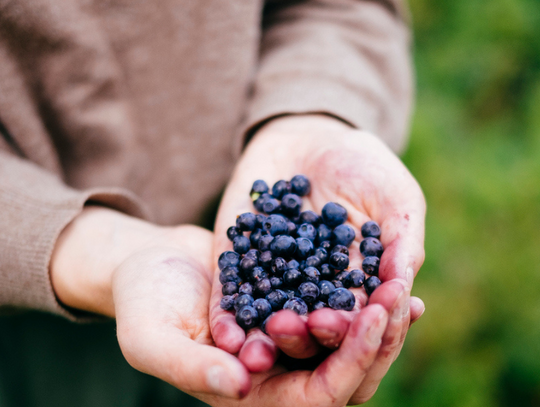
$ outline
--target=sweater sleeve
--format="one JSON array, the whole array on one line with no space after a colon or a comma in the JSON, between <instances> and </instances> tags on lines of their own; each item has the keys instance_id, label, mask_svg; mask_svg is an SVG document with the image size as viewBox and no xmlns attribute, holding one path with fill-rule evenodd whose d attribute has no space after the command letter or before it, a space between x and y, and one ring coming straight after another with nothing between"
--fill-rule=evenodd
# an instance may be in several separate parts
<instances>
[{"instance_id":1,"label":"sweater sleeve","mask_svg":"<svg viewBox=\"0 0 540 407\"><path fill-rule=\"evenodd\" d=\"M263 34L260 53L259 69L256 74L251 101L244 126L247 133L274 117L289 114L324 113L337 117L355 127L375 133L380 137L396 152L401 151L406 143L413 91L410 55L410 36L406 20L406 9L400 0L317 0L289 1L275 0L267 2L263 17Z\"/></svg>"},{"instance_id":2,"label":"sweater sleeve","mask_svg":"<svg viewBox=\"0 0 540 407\"><path fill-rule=\"evenodd\" d=\"M30 308L54 313L76 320L79 316L62 306L56 299L49 276L49 264L55 243L63 228L80 213L84 205L89 202L110 207L128 214L141 217L145 216L144 210L131 193L116 188L96 189L80 191L67 187L59 178L30 162L0 150L0 311L15 308Z\"/></svg>"}]
</instances>

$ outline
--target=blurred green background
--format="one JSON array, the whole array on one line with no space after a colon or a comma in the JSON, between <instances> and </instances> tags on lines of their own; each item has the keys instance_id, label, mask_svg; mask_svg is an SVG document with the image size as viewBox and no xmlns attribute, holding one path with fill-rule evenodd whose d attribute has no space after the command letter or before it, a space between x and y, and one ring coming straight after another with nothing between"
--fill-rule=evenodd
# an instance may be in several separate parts
<instances>
[{"instance_id":1,"label":"blurred green background","mask_svg":"<svg viewBox=\"0 0 540 407\"><path fill-rule=\"evenodd\" d=\"M458 406L462 407L499 406L540 406L540 0L450 0L446 1L410 0L415 36L415 61L417 73L417 103L410 145L404 159L424 190L428 204L426 235L426 261L412 291L426 302L427 312L410 332L403 352L367 406Z\"/></svg>"}]
</instances>

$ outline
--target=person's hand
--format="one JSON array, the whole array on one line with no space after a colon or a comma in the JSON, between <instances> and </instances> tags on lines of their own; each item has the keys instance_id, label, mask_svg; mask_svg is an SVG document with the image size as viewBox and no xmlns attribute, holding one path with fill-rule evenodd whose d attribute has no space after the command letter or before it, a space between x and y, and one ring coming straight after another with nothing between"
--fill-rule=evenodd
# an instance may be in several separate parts
<instances>
[{"instance_id":1,"label":"person's hand","mask_svg":"<svg viewBox=\"0 0 540 407\"><path fill-rule=\"evenodd\" d=\"M288 179L297 174L304 174L310 179L312 186L311 194L304 198L303 210L311 209L319 213L326 202L338 202L348 210L348 221L357 231L356 241L350 246L351 268L360 268L361 259L358 248L361 237L359 230L363 223L371 219L377 221L382 229L381 240L385 248L381 261L379 275L383 283L370 298L369 303L382 305L391 316L376 358L350 399L351 403L363 402L372 396L382 378L399 353L410 323L418 319L425 308L420 299L410 296L413 280L423 262L425 201L417 183L398 158L377 138L367 133L354 130L332 118L324 116L294 116L274 120L260 130L250 142L235 170L221 204L215 228L214 259L224 250L231 250L231 244L226 237L226 229L234 223L237 215L254 210L248 194L255 179L263 179L270 184L280 179ZM253 372L262 372L274 365L279 349L294 358L305 358L315 355L322 347L334 348L345 343L350 325L358 310L347 312L325 309L311 313L307 319L290 312L280 311L268 323L267 328L270 338L257 329L250 331L248 338L236 323L233 314L220 309L221 287L216 272L210 309L211 328L217 346L231 353L239 353L239 358ZM368 300L363 289L354 289L358 304L364 306Z\"/></svg>"}]
</instances>

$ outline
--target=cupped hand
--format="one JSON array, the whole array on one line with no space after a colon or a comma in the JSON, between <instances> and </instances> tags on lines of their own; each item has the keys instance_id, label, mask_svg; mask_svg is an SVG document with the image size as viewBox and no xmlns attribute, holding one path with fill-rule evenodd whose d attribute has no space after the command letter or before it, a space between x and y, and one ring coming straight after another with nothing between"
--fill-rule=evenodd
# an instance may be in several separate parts
<instances>
[{"instance_id":1,"label":"cupped hand","mask_svg":"<svg viewBox=\"0 0 540 407\"><path fill-rule=\"evenodd\" d=\"M370 398L384 375L399 353L411 321L417 320L424 310L422 300L410 296L413 280L423 262L425 202L420 187L399 159L375 136L351 128L332 118L324 116L293 116L275 120L261 129L250 142L235 170L221 204L215 228L214 258L232 247L226 236L226 229L234 224L237 214L254 211L249 195L253 180L260 179L267 181L270 186L279 179L288 179L297 174L304 174L310 179L312 188L309 196L304 197L302 210L311 209L319 213L326 203L332 201L342 204L348 211L348 222L356 230L356 239L350 247L351 268L360 268L361 258L358 248L361 237L359 229L367 220L376 220L382 228L381 240L385 249L378 274L383 282L369 300L370 304L380 304L391 315L376 358L352 396L350 402L359 403ZM367 303L368 299L363 289L354 289L358 306L353 312L337 311L326 309L311 313L307 319L285 311L278 312L268 323L267 328L270 338L255 328L247 335L236 325L233 314L220 309L221 288L216 271L210 309L211 328L217 346L232 353L239 353L239 358L253 373L268 370L274 363L279 350L296 358L311 357L325 347L333 349L345 343L352 321Z\"/></svg>"}]
</instances>

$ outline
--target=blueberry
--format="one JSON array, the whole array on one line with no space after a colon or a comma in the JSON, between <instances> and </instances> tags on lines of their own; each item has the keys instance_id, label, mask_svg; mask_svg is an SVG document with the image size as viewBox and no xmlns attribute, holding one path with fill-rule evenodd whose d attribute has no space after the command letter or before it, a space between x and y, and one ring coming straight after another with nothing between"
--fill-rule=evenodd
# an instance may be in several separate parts
<instances>
[{"instance_id":1,"label":"blueberry","mask_svg":"<svg viewBox=\"0 0 540 407\"><path fill-rule=\"evenodd\" d=\"M311 282L305 282L300 285L298 289L300 296L307 305L312 304L316 302L318 298L319 294L319 288L315 283Z\"/></svg>"},{"instance_id":2,"label":"blueberry","mask_svg":"<svg viewBox=\"0 0 540 407\"><path fill-rule=\"evenodd\" d=\"M348 288L350 287L350 281L348 280L350 273L350 272L345 270L338 273L335 277L335 281L340 281L343 285L343 287Z\"/></svg>"},{"instance_id":3,"label":"blueberry","mask_svg":"<svg viewBox=\"0 0 540 407\"><path fill-rule=\"evenodd\" d=\"M325 308L327 307L326 303L325 303L321 301L317 301L316 303L312 305L312 311L315 311L320 309Z\"/></svg>"},{"instance_id":4,"label":"blueberry","mask_svg":"<svg viewBox=\"0 0 540 407\"><path fill-rule=\"evenodd\" d=\"M260 328L261 329L263 333L267 334L266 329L267 324L270 319L271 318L272 318L275 313L272 313L261 323Z\"/></svg>"},{"instance_id":5,"label":"blueberry","mask_svg":"<svg viewBox=\"0 0 540 407\"><path fill-rule=\"evenodd\" d=\"M269 235L262 235L259 239L258 243L258 247L261 252L268 251L270 250L270 245L274 238L273 236Z\"/></svg>"},{"instance_id":6,"label":"blueberry","mask_svg":"<svg viewBox=\"0 0 540 407\"><path fill-rule=\"evenodd\" d=\"M302 271L305 269L306 265L306 260L301 260L298 268L301 272Z\"/></svg>"},{"instance_id":7,"label":"blueberry","mask_svg":"<svg viewBox=\"0 0 540 407\"><path fill-rule=\"evenodd\" d=\"M269 278L263 278L255 283L255 293L257 297L264 297L269 294L272 290L272 286L270 281Z\"/></svg>"},{"instance_id":8,"label":"blueberry","mask_svg":"<svg viewBox=\"0 0 540 407\"><path fill-rule=\"evenodd\" d=\"M229 281L224 284L222 288L222 294L225 296L232 295L238 292L238 286L235 282Z\"/></svg>"},{"instance_id":9,"label":"blueberry","mask_svg":"<svg viewBox=\"0 0 540 407\"><path fill-rule=\"evenodd\" d=\"M319 246L321 248L323 248L328 251L330 250L332 246L330 241L326 240L324 241L320 241Z\"/></svg>"},{"instance_id":10,"label":"blueberry","mask_svg":"<svg viewBox=\"0 0 540 407\"><path fill-rule=\"evenodd\" d=\"M381 243L378 239L371 237L366 237L360 244L360 253L365 257L371 256L375 256L380 258L383 252L383 247Z\"/></svg>"},{"instance_id":11,"label":"blueberry","mask_svg":"<svg viewBox=\"0 0 540 407\"><path fill-rule=\"evenodd\" d=\"M278 277L273 276L271 277L270 278L270 282L273 289L278 289L282 287L283 285L283 281L282 279Z\"/></svg>"},{"instance_id":12,"label":"blueberry","mask_svg":"<svg viewBox=\"0 0 540 407\"><path fill-rule=\"evenodd\" d=\"M270 194L266 193L263 193L258 199L253 202L253 204L256 210L260 212L263 212L264 210L263 205L264 207L264 203L270 199L273 199Z\"/></svg>"},{"instance_id":13,"label":"blueberry","mask_svg":"<svg viewBox=\"0 0 540 407\"><path fill-rule=\"evenodd\" d=\"M311 267L317 268L320 267L321 263L322 263L320 258L317 256L313 255L313 256L308 257L305 262L305 266L306 268Z\"/></svg>"},{"instance_id":14,"label":"blueberry","mask_svg":"<svg viewBox=\"0 0 540 407\"><path fill-rule=\"evenodd\" d=\"M348 267L349 263L349 257L343 253L337 252L330 255L329 262L330 266L336 270L344 270Z\"/></svg>"},{"instance_id":15,"label":"blueberry","mask_svg":"<svg viewBox=\"0 0 540 407\"><path fill-rule=\"evenodd\" d=\"M335 290L335 287L333 283L329 281L324 280L319 282L318 287L320 292L319 297L320 300L326 302L328 301L328 298L329 294Z\"/></svg>"},{"instance_id":16,"label":"blueberry","mask_svg":"<svg viewBox=\"0 0 540 407\"><path fill-rule=\"evenodd\" d=\"M230 241L233 241L234 238L238 236L242 235L242 231L238 228L236 226L232 226L228 228L227 232L227 236Z\"/></svg>"},{"instance_id":17,"label":"blueberry","mask_svg":"<svg viewBox=\"0 0 540 407\"><path fill-rule=\"evenodd\" d=\"M320 266L320 279L326 280L330 280L334 279L335 273L334 269L333 269L328 265L330 264L325 263Z\"/></svg>"},{"instance_id":18,"label":"blueberry","mask_svg":"<svg viewBox=\"0 0 540 407\"><path fill-rule=\"evenodd\" d=\"M270 245L270 250L275 257L291 257L295 252L297 248L296 242L294 238L290 236L286 235L280 235L275 237L275 238Z\"/></svg>"},{"instance_id":19,"label":"blueberry","mask_svg":"<svg viewBox=\"0 0 540 407\"><path fill-rule=\"evenodd\" d=\"M263 226L265 230L269 232L273 236L282 235L288 233L288 229L287 220L283 216L279 215L270 215L266 220Z\"/></svg>"},{"instance_id":20,"label":"blueberry","mask_svg":"<svg viewBox=\"0 0 540 407\"><path fill-rule=\"evenodd\" d=\"M319 258L321 263L325 263L328 259L328 251L321 247L318 247L315 251L314 256L315 256Z\"/></svg>"},{"instance_id":21,"label":"blueberry","mask_svg":"<svg viewBox=\"0 0 540 407\"><path fill-rule=\"evenodd\" d=\"M375 276L379 276L378 275L380 260L378 257L374 256L368 256L363 260L362 264L362 268L366 274Z\"/></svg>"},{"instance_id":22,"label":"blueberry","mask_svg":"<svg viewBox=\"0 0 540 407\"><path fill-rule=\"evenodd\" d=\"M268 300L267 300L263 298L260 298L255 300L252 306L256 310L260 320L263 320L267 318L272 312L272 307Z\"/></svg>"},{"instance_id":23,"label":"blueberry","mask_svg":"<svg viewBox=\"0 0 540 407\"><path fill-rule=\"evenodd\" d=\"M252 272L253 268L258 266L258 260L251 257L248 257L244 256L245 257L240 261L239 268L243 273L246 276L250 274Z\"/></svg>"},{"instance_id":24,"label":"blueberry","mask_svg":"<svg viewBox=\"0 0 540 407\"><path fill-rule=\"evenodd\" d=\"M328 305L332 308L338 310L343 310L350 311L354 308L355 302L355 297L353 293L345 288L337 288L333 292L329 294Z\"/></svg>"},{"instance_id":25,"label":"blueberry","mask_svg":"<svg viewBox=\"0 0 540 407\"><path fill-rule=\"evenodd\" d=\"M258 261L259 257L259 251L255 249L249 249L244 255L244 257L249 257L253 259Z\"/></svg>"},{"instance_id":26,"label":"blueberry","mask_svg":"<svg viewBox=\"0 0 540 407\"><path fill-rule=\"evenodd\" d=\"M299 220L298 224L299 222L300 224L307 223L315 225L313 226L317 226L321 223L321 219L319 215L318 215L314 212L310 210L308 210L300 213Z\"/></svg>"},{"instance_id":27,"label":"blueberry","mask_svg":"<svg viewBox=\"0 0 540 407\"><path fill-rule=\"evenodd\" d=\"M240 254L245 254L250 248L250 239L244 236L238 236L234 238L233 243L233 247L234 251Z\"/></svg>"},{"instance_id":28,"label":"blueberry","mask_svg":"<svg viewBox=\"0 0 540 407\"><path fill-rule=\"evenodd\" d=\"M329 202L323 207L322 212L322 218L325 224L330 227L334 228L339 225L344 223L347 219L348 214L346 209L342 206L338 204L333 202Z\"/></svg>"},{"instance_id":29,"label":"blueberry","mask_svg":"<svg viewBox=\"0 0 540 407\"><path fill-rule=\"evenodd\" d=\"M307 238L313 242L317 236L317 230L312 224L306 223L300 225L297 229L297 236Z\"/></svg>"},{"instance_id":30,"label":"blueberry","mask_svg":"<svg viewBox=\"0 0 540 407\"><path fill-rule=\"evenodd\" d=\"M311 190L311 187L310 182L307 177L301 174L297 175L296 175L291 179L290 183L293 194L294 193L300 196L304 196L309 194Z\"/></svg>"},{"instance_id":31,"label":"blueberry","mask_svg":"<svg viewBox=\"0 0 540 407\"><path fill-rule=\"evenodd\" d=\"M306 238L302 237L296 239L296 243L297 247L296 256L297 258L304 259L310 256L313 252L314 247L312 241Z\"/></svg>"},{"instance_id":32,"label":"blueberry","mask_svg":"<svg viewBox=\"0 0 540 407\"><path fill-rule=\"evenodd\" d=\"M342 245L339 245L339 244L332 248L330 254L337 253L337 252L342 253L348 256L349 256L349 251L347 247Z\"/></svg>"},{"instance_id":33,"label":"blueberry","mask_svg":"<svg viewBox=\"0 0 540 407\"><path fill-rule=\"evenodd\" d=\"M241 295L240 295L235 299L234 306L235 310L237 311L243 307L246 306L250 306L254 303L254 299L251 295L245 294Z\"/></svg>"},{"instance_id":34,"label":"blueberry","mask_svg":"<svg viewBox=\"0 0 540 407\"><path fill-rule=\"evenodd\" d=\"M332 229L327 226L327 225L323 223L318 226L317 231L317 241L319 242L330 241L332 238Z\"/></svg>"},{"instance_id":35,"label":"blueberry","mask_svg":"<svg viewBox=\"0 0 540 407\"><path fill-rule=\"evenodd\" d=\"M263 231L261 229L257 228L252 232L251 233L249 239L252 246L257 248L260 237L263 235Z\"/></svg>"},{"instance_id":36,"label":"blueberry","mask_svg":"<svg viewBox=\"0 0 540 407\"><path fill-rule=\"evenodd\" d=\"M225 310L231 310L234 308L235 298L233 295L226 295L221 299L220 303L220 307Z\"/></svg>"},{"instance_id":37,"label":"blueberry","mask_svg":"<svg viewBox=\"0 0 540 407\"><path fill-rule=\"evenodd\" d=\"M265 181L261 180L256 180L253 184L250 194L251 199L254 201L259 198L262 194L269 192L269 188Z\"/></svg>"},{"instance_id":38,"label":"blueberry","mask_svg":"<svg viewBox=\"0 0 540 407\"><path fill-rule=\"evenodd\" d=\"M264 279L268 278L268 273L261 267L254 267L249 274L249 279L254 283L255 283Z\"/></svg>"},{"instance_id":39,"label":"blueberry","mask_svg":"<svg viewBox=\"0 0 540 407\"><path fill-rule=\"evenodd\" d=\"M250 231L254 230L256 221L256 217L255 214L251 213L247 212L249 213L244 213L238 216L236 220L236 227L243 231Z\"/></svg>"},{"instance_id":40,"label":"blueberry","mask_svg":"<svg viewBox=\"0 0 540 407\"><path fill-rule=\"evenodd\" d=\"M262 229L263 229L263 225L266 220L267 217L265 215L261 214L257 214L256 217L256 219L255 228Z\"/></svg>"},{"instance_id":41,"label":"blueberry","mask_svg":"<svg viewBox=\"0 0 540 407\"><path fill-rule=\"evenodd\" d=\"M237 324L245 330L248 330L257 326L259 319L256 309L251 306L245 306L236 312L236 320Z\"/></svg>"},{"instance_id":42,"label":"blueberry","mask_svg":"<svg viewBox=\"0 0 540 407\"><path fill-rule=\"evenodd\" d=\"M306 303L300 298L294 298L287 300L283 307L283 309L287 309L291 310L295 312L299 315L306 315L308 311L308 307Z\"/></svg>"},{"instance_id":43,"label":"blueberry","mask_svg":"<svg viewBox=\"0 0 540 407\"><path fill-rule=\"evenodd\" d=\"M317 285L320 279L320 272L314 267L307 267L303 270L302 275L304 283L305 282L311 282Z\"/></svg>"},{"instance_id":44,"label":"blueberry","mask_svg":"<svg viewBox=\"0 0 540 407\"><path fill-rule=\"evenodd\" d=\"M374 221L369 221L365 223L364 223L361 228L361 233L364 238L368 237L372 237L378 239L380 238L381 234L381 230L378 224Z\"/></svg>"},{"instance_id":45,"label":"blueberry","mask_svg":"<svg viewBox=\"0 0 540 407\"><path fill-rule=\"evenodd\" d=\"M332 235L332 242L336 245L342 245L348 248L354 240L356 236L354 229L350 226L346 224L343 224L338 226L333 230Z\"/></svg>"},{"instance_id":46,"label":"blueberry","mask_svg":"<svg viewBox=\"0 0 540 407\"><path fill-rule=\"evenodd\" d=\"M298 195L294 194L286 194L282 197L281 206L281 211L288 216L296 216L300 214L300 210L302 205L302 199Z\"/></svg>"},{"instance_id":47,"label":"blueberry","mask_svg":"<svg viewBox=\"0 0 540 407\"><path fill-rule=\"evenodd\" d=\"M295 268L293 269L298 269L300 265L300 264L297 260L293 259L292 259L287 264L288 269Z\"/></svg>"},{"instance_id":48,"label":"blueberry","mask_svg":"<svg viewBox=\"0 0 540 407\"><path fill-rule=\"evenodd\" d=\"M279 257L278 257L273 260L272 265L272 272L275 276L279 277L283 276L284 272L286 272L289 268L288 264L287 263L283 258Z\"/></svg>"},{"instance_id":49,"label":"blueberry","mask_svg":"<svg viewBox=\"0 0 540 407\"><path fill-rule=\"evenodd\" d=\"M291 186L289 182L284 180L279 180L273 185L272 190L272 196L277 199L282 199L283 196L291 192Z\"/></svg>"},{"instance_id":50,"label":"blueberry","mask_svg":"<svg viewBox=\"0 0 540 407\"><path fill-rule=\"evenodd\" d=\"M356 287L354 288L360 287L364 284L365 276L363 271L358 269L355 269L351 270L347 278L347 282L349 287Z\"/></svg>"},{"instance_id":51,"label":"blueberry","mask_svg":"<svg viewBox=\"0 0 540 407\"><path fill-rule=\"evenodd\" d=\"M372 296L370 295L382 284L379 278L375 276L372 276L365 280L364 285L365 290L368 296Z\"/></svg>"},{"instance_id":52,"label":"blueberry","mask_svg":"<svg viewBox=\"0 0 540 407\"><path fill-rule=\"evenodd\" d=\"M275 311L281 310L288 299L288 296L283 290L277 289L267 294L266 298L271 305L272 309Z\"/></svg>"},{"instance_id":53,"label":"blueberry","mask_svg":"<svg viewBox=\"0 0 540 407\"><path fill-rule=\"evenodd\" d=\"M296 236L297 232L297 228L296 224L292 221L288 221L287 223L288 229L288 234L291 236Z\"/></svg>"},{"instance_id":54,"label":"blueberry","mask_svg":"<svg viewBox=\"0 0 540 407\"><path fill-rule=\"evenodd\" d=\"M337 290L337 288L344 288L342 281L338 280L332 280L332 282Z\"/></svg>"},{"instance_id":55,"label":"blueberry","mask_svg":"<svg viewBox=\"0 0 540 407\"><path fill-rule=\"evenodd\" d=\"M293 287L297 287L302 281L302 272L301 272L297 269L288 269L283 275L283 281L286 286Z\"/></svg>"},{"instance_id":56,"label":"blueberry","mask_svg":"<svg viewBox=\"0 0 540 407\"><path fill-rule=\"evenodd\" d=\"M244 294L253 295L253 287L251 283L247 282L245 282L238 288L238 292L240 295Z\"/></svg>"},{"instance_id":57,"label":"blueberry","mask_svg":"<svg viewBox=\"0 0 540 407\"><path fill-rule=\"evenodd\" d=\"M266 269L270 269L272 264L273 258L271 251L268 250L261 253L259 257L259 265L264 268Z\"/></svg>"},{"instance_id":58,"label":"blueberry","mask_svg":"<svg viewBox=\"0 0 540 407\"><path fill-rule=\"evenodd\" d=\"M240 256L238 253L231 251L226 251L221 254L218 260L218 266L220 270L223 270L225 267L230 266L236 266L239 264L240 260Z\"/></svg>"},{"instance_id":59,"label":"blueberry","mask_svg":"<svg viewBox=\"0 0 540 407\"><path fill-rule=\"evenodd\" d=\"M261 207L263 212L270 215L279 213L281 209L281 205L280 201L274 198L268 198L262 203Z\"/></svg>"},{"instance_id":60,"label":"blueberry","mask_svg":"<svg viewBox=\"0 0 540 407\"><path fill-rule=\"evenodd\" d=\"M236 267L230 266L225 267L220 273L219 278L220 283L224 285L228 282L232 282L236 284L240 284L242 281L239 275L239 269Z\"/></svg>"}]
</instances>

